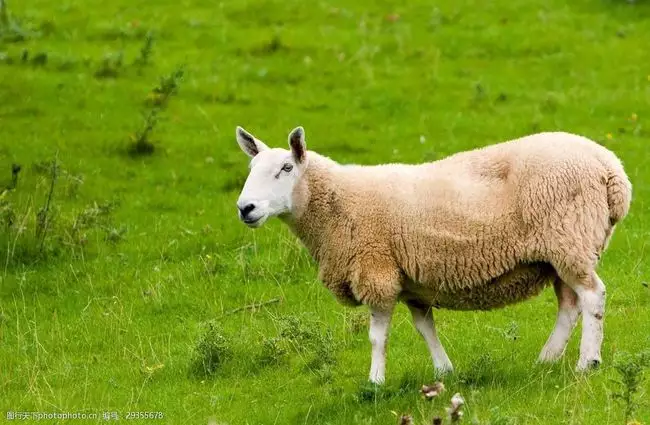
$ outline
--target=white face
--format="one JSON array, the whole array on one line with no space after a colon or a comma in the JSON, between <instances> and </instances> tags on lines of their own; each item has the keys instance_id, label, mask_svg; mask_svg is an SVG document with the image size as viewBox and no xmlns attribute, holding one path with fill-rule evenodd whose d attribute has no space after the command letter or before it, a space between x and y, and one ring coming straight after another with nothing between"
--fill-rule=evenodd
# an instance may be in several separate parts
<instances>
[{"instance_id":1,"label":"white face","mask_svg":"<svg viewBox=\"0 0 650 425\"><path fill-rule=\"evenodd\" d=\"M278 148L270 148L240 127L236 127L237 140L242 150L251 158L249 175L240 194L237 204L239 218L247 225L253 228L260 227L268 218L284 214L290 213L292 206L292 193L306 164L306 151L303 127L298 127L290 133L289 138L290 150Z\"/></svg>"}]
</instances>

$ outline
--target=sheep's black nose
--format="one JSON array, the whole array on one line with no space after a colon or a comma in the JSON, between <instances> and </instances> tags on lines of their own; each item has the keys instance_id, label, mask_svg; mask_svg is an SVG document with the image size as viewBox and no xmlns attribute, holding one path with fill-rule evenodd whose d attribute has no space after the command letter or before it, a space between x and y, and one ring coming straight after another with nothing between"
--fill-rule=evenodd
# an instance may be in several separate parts
<instances>
[{"instance_id":1,"label":"sheep's black nose","mask_svg":"<svg viewBox=\"0 0 650 425\"><path fill-rule=\"evenodd\" d=\"M242 208L243 207L238 207L240 211L242 218L246 218L248 214L254 210L255 208L255 204L251 203L246 205Z\"/></svg>"}]
</instances>

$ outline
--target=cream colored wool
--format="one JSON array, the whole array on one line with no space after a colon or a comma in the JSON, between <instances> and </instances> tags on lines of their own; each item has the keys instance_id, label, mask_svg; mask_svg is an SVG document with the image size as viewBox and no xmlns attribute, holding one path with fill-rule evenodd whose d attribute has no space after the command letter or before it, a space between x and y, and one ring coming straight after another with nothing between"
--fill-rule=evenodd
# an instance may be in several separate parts
<instances>
[{"instance_id":1,"label":"cream colored wool","mask_svg":"<svg viewBox=\"0 0 650 425\"><path fill-rule=\"evenodd\" d=\"M411 303L457 310L492 309L524 300L538 293L558 275L564 281L582 281L587 286L616 223L628 213L631 197L631 185L618 158L607 149L583 137L565 133L542 133L457 154L438 161L417 165L392 164L373 166L342 165L309 150L304 174L294 188L291 214L284 217L320 266L319 279L345 304L366 304L377 309L390 309L399 299Z\"/></svg>"}]
</instances>

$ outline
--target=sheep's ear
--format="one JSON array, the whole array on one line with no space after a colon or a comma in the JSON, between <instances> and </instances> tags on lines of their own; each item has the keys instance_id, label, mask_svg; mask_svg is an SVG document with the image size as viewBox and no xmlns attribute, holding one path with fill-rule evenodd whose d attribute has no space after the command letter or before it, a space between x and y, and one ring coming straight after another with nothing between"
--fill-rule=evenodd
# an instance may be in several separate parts
<instances>
[{"instance_id":1,"label":"sheep's ear","mask_svg":"<svg viewBox=\"0 0 650 425\"><path fill-rule=\"evenodd\" d=\"M250 157L254 157L261 152L269 148L262 142L249 133L241 127L237 125L236 131L236 135L237 141L242 150Z\"/></svg>"},{"instance_id":2,"label":"sheep's ear","mask_svg":"<svg viewBox=\"0 0 650 425\"><path fill-rule=\"evenodd\" d=\"M306 152L305 133L303 128L304 127L300 126L293 129L289 135L289 143L294 159L298 164L303 163L306 157Z\"/></svg>"}]
</instances>

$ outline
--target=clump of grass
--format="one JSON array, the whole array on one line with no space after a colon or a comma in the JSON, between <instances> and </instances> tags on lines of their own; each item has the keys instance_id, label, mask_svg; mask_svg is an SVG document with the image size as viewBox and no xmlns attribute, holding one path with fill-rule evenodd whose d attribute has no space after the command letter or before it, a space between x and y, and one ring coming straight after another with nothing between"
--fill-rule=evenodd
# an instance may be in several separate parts
<instances>
[{"instance_id":1,"label":"clump of grass","mask_svg":"<svg viewBox=\"0 0 650 425\"><path fill-rule=\"evenodd\" d=\"M298 345L302 346L310 343L318 337L316 331L311 324L305 322L296 316L289 315L280 318L278 321L280 330L279 329L280 336Z\"/></svg>"},{"instance_id":2,"label":"clump of grass","mask_svg":"<svg viewBox=\"0 0 650 425\"><path fill-rule=\"evenodd\" d=\"M29 200L28 204L23 211L15 202L12 196L18 184L18 177L21 167L16 164L12 165L12 181L2 192L0 199L0 216L6 229L2 236L7 239L3 245L7 247L5 262L6 267L18 256L26 260L36 261L44 256L46 238L51 228L55 213L54 200L54 194L59 172L59 161L55 158L50 162L48 167L47 184L48 190L42 207L37 210L35 214L32 213L33 195Z\"/></svg>"},{"instance_id":3,"label":"clump of grass","mask_svg":"<svg viewBox=\"0 0 650 425\"><path fill-rule=\"evenodd\" d=\"M275 33L268 41L263 44L252 49L251 52L255 55L263 56L267 55L271 55L284 50L288 50L289 48L282 40L279 33Z\"/></svg>"},{"instance_id":4,"label":"clump of grass","mask_svg":"<svg viewBox=\"0 0 650 425\"><path fill-rule=\"evenodd\" d=\"M123 52L121 51L117 53L109 53L105 55L98 69L95 71L94 76L97 78L116 78L118 77L123 66Z\"/></svg>"},{"instance_id":5,"label":"clump of grass","mask_svg":"<svg viewBox=\"0 0 650 425\"><path fill-rule=\"evenodd\" d=\"M132 137L131 143L128 149L129 154L133 156L148 155L152 154L155 150L155 146L151 139L151 135L156 126L159 121L159 115L166 107L171 96L176 94L181 80L184 74L184 66L180 65L168 75L161 78L159 85L153 89L148 98L147 109L143 114L143 125Z\"/></svg>"},{"instance_id":6,"label":"clump of grass","mask_svg":"<svg viewBox=\"0 0 650 425\"><path fill-rule=\"evenodd\" d=\"M258 363L263 366L276 365L281 363L285 360L288 353L288 348L284 340L281 338L275 337L277 338L266 338L262 341L260 354L258 356Z\"/></svg>"},{"instance_id":7,"label":"clump of grass","mask_svg":"<svg viewBox=\"0 0 650 425\"><path fill-rule=\"evenodd\" d=\"M338 345L331 331L329 329L323 333L318 335L316 339L312 341L311 345L313 352L312 360L307 363L307 367L315 370L326 369L336 364L336 356L338 349Z\"/></svg>"},{"instance_id":8,"label":"clump of grass","mask_svg":"<svg viewBox=\"0 0 650 425\"><path fill-rule=\"evenodd\" d=\"M612 398L623 405L626 425L632 420L636 411L640 405L639 395L642 391L642 385L644 378L644 371L650 364L650 352L644 352L634 355L627 353L623 353L619 355L614 364L614 368L618 374L618 378L611 381L618 388L612 392Z\"/></svg>"},{"instance_id":9,"label":"clump of grass","mask_svg":"<svg viewBox=\"0 0 650 425\"><path fill-rule=\"evenodd\" d=\"M71 177L63 168L56 158L47 162L36 162L31 169L41 177L36 187L46 187L46 193L41 195L36 188L25 196L15 195L18 185L19 175L23 167L15 163L11 168L12 175L10 183L0 190L0 225L4 228L4 232L0 233L0 245L7 249L0 251L5 267L18 264L32 264L63 253L71 253L73 257L78 253L83 254L83 247L88 243L88 231L108 229L106 234L110 234L111 227L106 227L112 204L94 204L80 213L62 214L56 202L60 182ZM45 196L40 208L35 207L39 196ZM29 188L23 186L22 190L29 192ZM97 219L102 216L102 220Z\"/></svg>"},{"instance_id":10,"label":"clump of grass","mask_svg":"<svg viewBox=\"0 0 650 425\"><path fill-rule=\"evenodd\" d=\"M22 167L18 164L12 164L12 175L10 183L0 192L0 222L7 230L14 224L16 215L15 214L12 203L7 200L6 196L17 187L19 175Z\"/></svg>"},{"instance_id":11,"label":"clump of grass","mask_svg":"<svg viewBox=\"0 0 650 425\"><path fill-rule=\"evenodd\" d=\"M358 404L375 403L384 400L389 400L403 396L405 387L410 385L403 382L397 390L386 385L380 385L365 381L360 385L358 391L352 396ZM409 392L415 391L417 390L409 390Z\"/></svg>"},{"instance_id":12,"label":"clump of grass","mask_svg":"<svg viewBox=\"0 0 650 425\"><path fill-rule=\"evenodd\" d=\"M10 16L6 0L0 0L0 41L9 42L21 42L27 40L29 37L29 32L24 29Z\"/></svg>"},{"instance_id":13,"label":"clump of grass","mask_svg":"<svg viewBox=\"0 0 650 425\"><path fill-rule=\"evenodd\" d=\"M331 368L336 362L336 355L339 345L330 330L320 331L315 323L306 321L296 316L289 315L277 318L278 332L277 337L264 340L257 361L262 365L271 365L280 363L291 351L299 353L305 359L305 367L314 371L320 376L321 380L329 380L333 374Z\"/></svg>"},{"instance_id":14,"label":"clump of grass","mask_svg":"<svg viewBox=\"0 0 650 425\"><path fill-rule=\"evenodd\" d=\"M214 376L221 365L232 356L232 351L231 344L221 331L216 322L212 321L208 321L204 326L202 333L196 343L194 350L191 371L195 376L202 377L210 377Z\"/></svg>"}]
</instances>

